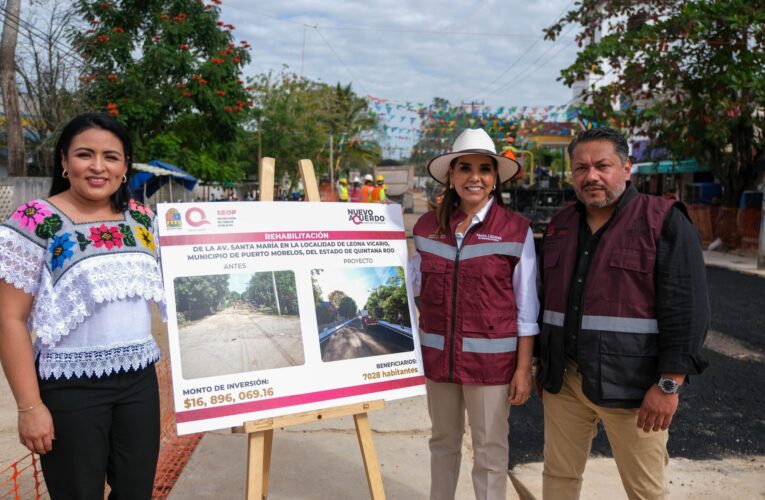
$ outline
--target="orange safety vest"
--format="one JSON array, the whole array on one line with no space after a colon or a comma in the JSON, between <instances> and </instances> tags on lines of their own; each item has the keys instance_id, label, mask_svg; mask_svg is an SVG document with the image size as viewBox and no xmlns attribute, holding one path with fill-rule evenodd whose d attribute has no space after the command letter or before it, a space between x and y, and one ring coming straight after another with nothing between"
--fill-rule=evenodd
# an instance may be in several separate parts
<instances>
[{"instance_id":1,"label":"orange safety vest","mask_svg":"<svg viewBox=\"0 0 765 500\"><path fill-rule=\"evenodd\" d=\"M372 198L373 186L364 184L361 189L361 202L371 202Z\"/></svg>"},{"instance_id":2,"label":"orange safety vest","mask_svg":"<svg viewBox=\"0 0 765 500\"><path fill-rule=\"evenodd\" d=\"M381 201L381 197L380 197L382 189L382 186L375 186L372 191L371 196L371 201L379 203Z\"/></svg>"}]
</instances>

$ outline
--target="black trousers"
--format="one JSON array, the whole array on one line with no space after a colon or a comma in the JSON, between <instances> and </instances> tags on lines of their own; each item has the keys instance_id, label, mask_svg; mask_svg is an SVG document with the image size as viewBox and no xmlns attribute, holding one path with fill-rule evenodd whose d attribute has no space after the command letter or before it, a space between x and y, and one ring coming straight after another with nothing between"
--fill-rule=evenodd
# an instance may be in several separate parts
<instances>
[{"instance_id":1,"label":"black trousers","mask_svg":"<svg viewBox=\"0 0 765 500\"><path fill-rule=\"evenodd\" d=\"M119 373L99 378L92 377L52 380L39 380L42 399L52 414L55 438L52 451L41 456L42 471L52 500L103 500L105 479L111 488L110 499L138 500L151 498L159 448L159 394L155 366L151 365L144 369Z\"/></svg>"}]
</instances>

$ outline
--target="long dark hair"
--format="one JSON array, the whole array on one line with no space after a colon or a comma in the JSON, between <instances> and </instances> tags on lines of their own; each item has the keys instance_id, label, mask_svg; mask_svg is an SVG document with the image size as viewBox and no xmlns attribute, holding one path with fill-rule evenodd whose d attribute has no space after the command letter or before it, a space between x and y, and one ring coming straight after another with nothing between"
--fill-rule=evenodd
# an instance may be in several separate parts
<instances>
[{"instance_id":1,"label":"long dark hair","mask_svg":"<svg viewBox=\"0 0 765 500\"><path fill-rule=\"evenodd\" d=\"M54 154L54 166L52 182L49 196L53 196L69 189L70 185L69 179L62 176L63 172L62 157L66 155L74 138L81 133L90 129L99 129L111 132L119 139L123 147L127 167L126 176L130 178L132 171L132 143L127 130L124 125L105 113L86 113L73 118L63 129L59 137ZM130 195L127 183L122 183L117 191L111 195L110 199L112 208L116 213L127 211Z\"/></svg>"},{"instance_id":2,"label":"long dark hair","mask_svg":"<svg viewBox=\"0 0 765 500\"><path fill-rule=\"evenodd\" d=\"M445 235L449 230L449 223L454 212L458 207L461 200L454 187L447 186L441 203L437 208L437 217L439 225L438 232ZM497 161L491 157L494 168L496 177L496 186L492 193L494 200L499 206L504 206L502 198L502 192L501 183L499 182ZM449 169L452 170L459 158L458 156L451 161Z\"/></svg>"}]
</instances>

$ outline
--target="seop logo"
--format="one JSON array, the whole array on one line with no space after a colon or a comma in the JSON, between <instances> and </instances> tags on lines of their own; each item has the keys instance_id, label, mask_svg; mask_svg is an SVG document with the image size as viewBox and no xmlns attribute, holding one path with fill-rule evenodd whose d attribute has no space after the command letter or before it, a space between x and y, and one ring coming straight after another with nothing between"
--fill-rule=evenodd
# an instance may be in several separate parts
<instances>
[{"instance_id":1,"label":"seop logo","mask_svg":"<svg viewBox=\"0 0 765 500\"><path fill-rule=\"evenodd\" d=\"M192 207L186 211L185 215L185 219L188 224L193 227L199 227L210 223L206 218L206 214L201 208L197 207Z\"/></svg>"}]
</instances>

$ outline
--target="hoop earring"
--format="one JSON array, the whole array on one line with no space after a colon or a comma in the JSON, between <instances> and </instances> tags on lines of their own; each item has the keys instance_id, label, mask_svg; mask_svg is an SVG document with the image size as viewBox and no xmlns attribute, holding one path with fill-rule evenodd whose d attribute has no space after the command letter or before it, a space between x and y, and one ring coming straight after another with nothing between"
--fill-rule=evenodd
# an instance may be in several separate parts
<instances>
[{"instance_id":1,"label":"hoop earring","mask_svg":"<svg viewBox=\"0 0 765 500\"><path fill-rule=\"evenodd\" d=\"M61 177L65 179L67 179L69 176L68 171L64 169L62 172Z\"/></svg>"},{"instance_id":2,"label":"hoop earring","mask_svg":"<svg viewBox=\"0 0 765 500\"><path fill-rule=\"evenodd\" d=\"M125 174L123 174L122 181L123 184L127 183L127 178Z\"/></svg>"},{"instance_id":3,"label":"hoop earring","mask_svg":"<svg viewBox=\"0 0 765 500\"><path fill-rule=\"evenodd\" d=\"M494 184L492 190L492 191L496 190L496 184Z\"/></svg>"}]
</instances>

